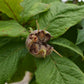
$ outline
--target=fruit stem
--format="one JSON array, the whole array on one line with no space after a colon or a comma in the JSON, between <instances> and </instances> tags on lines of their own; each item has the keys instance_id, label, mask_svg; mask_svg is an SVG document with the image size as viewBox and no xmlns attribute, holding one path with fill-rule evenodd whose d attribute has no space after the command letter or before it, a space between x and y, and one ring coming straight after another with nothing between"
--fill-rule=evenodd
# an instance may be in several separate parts
<instances>
[{"instance_id":1,"label":"fruit stem","mask_svg":"<svg viewBox=\"0 0 84 84\"><path fill-rule=\"evenodd\" d=\"M60 53L53 48L52 50L61 57L63 57Z\"/></svg>"},{"instance_id":2,"label":"fruit stem","mask_svg":"<svg viewBox=\"0 0 84 84\"><path fill-rule=\"evenodd\" d=\"M30 27L29 26L30 32L31 34L34 30Z\"/></svg>"},{"instance_id":3,"label":"fruit stem","mask_svg":"<svg viewBox=\"0 0 84 84\"><path fill-rule=\"evenodd\" d=\"M39 33L39 29L40 29L38 21L36 19L36 23L38 31Z\"/></svg>"}]
</instances>

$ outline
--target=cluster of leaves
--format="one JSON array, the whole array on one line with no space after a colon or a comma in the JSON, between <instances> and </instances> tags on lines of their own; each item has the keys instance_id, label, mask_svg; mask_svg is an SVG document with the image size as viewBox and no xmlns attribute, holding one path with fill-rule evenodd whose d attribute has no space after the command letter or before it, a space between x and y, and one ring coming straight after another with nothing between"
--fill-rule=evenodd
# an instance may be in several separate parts
<instances>
[{"instance_id":1,"label":"cluster of leaves","mask_svg":"<svg viewBox=\"0 0 84 84\"><path fill-rule=\"evenodd\" d=\"M29 71L33 73L35 75L30 83L31 84L84 84L84 65L83 67L84 62L84 58L83 54L84 48L84 19L83 21L84 15L84 5L80 6L72 4L66 4L61 2L57 0L10 0L0 0L0 84L4 84L6 82L10 83L22 80L25 74L25 71ZM28 35L30 30L29 29L30 27L34 29L36 29L36 22L35 24L36 19L38 20L40 27L40 29L45 29L51 33L52 37L52 38L49 42L50 46L51 45L59 52L63 55L63 57L59 57L56 53L52 53L49 57L48 55L45 59L38 59L32 56L27 50L25 46L25 41Z\"/></svg>"}]
</instances>

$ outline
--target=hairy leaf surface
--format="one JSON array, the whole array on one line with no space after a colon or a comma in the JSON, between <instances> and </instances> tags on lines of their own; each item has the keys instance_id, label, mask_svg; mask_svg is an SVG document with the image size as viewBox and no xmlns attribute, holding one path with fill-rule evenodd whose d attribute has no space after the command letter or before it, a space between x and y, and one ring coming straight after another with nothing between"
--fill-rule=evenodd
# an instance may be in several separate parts
<instances>
[{"instance_id":1,"label":"hairy leaf surface","mask_svg":"<svg viewBox=\"0 0 84 84\"><path fill-rule=\"evenodd\" d=\"M36 79L39 84L84 84L84 80L83 82L84 78L84 75L78 67L71 61L64 57L62 57L62 58L58 56L55 54L51 54L50 57L45 58L47 59L38 59L36 60L37 64L37 70L35 74L36 75Z\"/></svg>"},{"instance_id":2,"label":"hairy leaf surface","mask_svg":"<svg viewBox=\"0 0 84 84\"><path fill-rule=\"evenodd\" d=\"M23 27L15 21L13 20L9 20L11 21L0 21L0 36L4 36L13 37L19 37L20 36L27 37L28 33L24 27Z\"/></svg>"},{"instance_id":3,"label":"hairy leaf surface","mask_svg":"<svg viewBox=\"0 0 84 84\"><path fill-rule=\"evenodd\" d=\"M31 54L27 53L26 55L22 56L20 56L20 60L17 66L17 70L13 76L12 77L10 81L11 82L16 82L20 81L24 78L25 74L26 71L33 72L35 71L35 67L37 67L35 65L34 58ZM29 51L25 51L24 54L27 52Z\"/></svg>"},{"instance_id":4,"label":"hairy leaf surface","mask_svg":"<svg viewBox=\"0 0 84 84\"><path fill-rule=\"evenodd\" d=\"M30 0L24 0L21 4L23 8L23 10L21 14L22 17L21 22L25 23L26 22L30 19L30 17L34 16L40 13L47 11L49 9L49 5L47 4L41 3L40 0L32 0L34 1Z\"/></svg>"},{"instance_id":5,"label":"hairy leaf surface","mask_svg":"<svg viewBox=\"0 0 84 84\"><path fill-rule=\"evenodd\" d=\"M25 53L25 48L24 44L20 42L21 43L14 42L10 42L12 43L9 43L6 45L0 48L0 84L4 84L5 82L9 81L15 72L16 71L18 62L20 58L20 56L24 56L28 53Z\"/></svg>"},{"instance_id":6,"label":"hairy leaf surface","mask_svg":"<svg viewBox=\"0 0 84 84\"><path fill-rule=\"evenodd\" d=\"M67 4L59 2L55 2L51 3L51 6L49 11L44 13L40 15L39 19L40 29L47 29L47 31L49 31L53 37L54 38L56 38L60 36L66 32L70 27L76 24L80 21L81 21L84 16L84 6L79 6L71 4Z\"/></svg>"}]
</instances>

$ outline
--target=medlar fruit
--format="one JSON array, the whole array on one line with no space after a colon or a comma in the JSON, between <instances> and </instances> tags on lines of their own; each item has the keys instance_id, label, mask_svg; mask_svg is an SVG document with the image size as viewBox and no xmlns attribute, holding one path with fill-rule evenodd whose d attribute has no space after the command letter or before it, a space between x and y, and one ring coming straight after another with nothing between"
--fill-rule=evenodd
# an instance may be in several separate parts
<instances>
[{"instance_id":1,"label":"medlar fruit","mask_svg":"<svg viewBox=\"0 0 84 84\"><path fill-rule=\"evenodd\" d=\"M47 40L48 42L51 38L51 36L49 32L42 30L38 30L40 31L36 30L32 32L31 32L26 40L26 46L30 53L34 56L40 58L44 58L48 55L51 54L52 50L53 52L53 47L48 44L47 45Z\"/></svg>"}]
</instances>

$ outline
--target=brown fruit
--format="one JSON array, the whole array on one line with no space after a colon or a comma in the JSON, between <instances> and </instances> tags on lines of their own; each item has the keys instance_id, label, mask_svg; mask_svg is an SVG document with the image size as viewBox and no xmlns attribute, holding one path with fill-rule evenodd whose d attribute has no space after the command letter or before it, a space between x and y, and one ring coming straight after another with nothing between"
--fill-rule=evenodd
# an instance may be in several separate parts
<instances>
[{"instance_id":1,"label":"brown fruit","mask_svg":"<svg viewBox=\"0 0 84 84\"><path fill-rule=\"evenodd\" d=\"M52 47L46 43L48 42L46 41L49 41L51 37L50 33L46 31L42 30L38 30L40 31L36 30L32 32L31 32L26 40L26 46L30 53L36 57L40 58L44 58L52 52L53 47Z\"/></svg>"}]
</instances>

